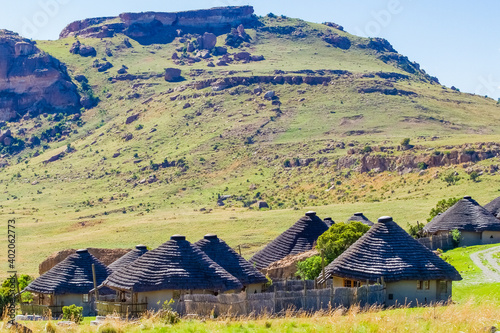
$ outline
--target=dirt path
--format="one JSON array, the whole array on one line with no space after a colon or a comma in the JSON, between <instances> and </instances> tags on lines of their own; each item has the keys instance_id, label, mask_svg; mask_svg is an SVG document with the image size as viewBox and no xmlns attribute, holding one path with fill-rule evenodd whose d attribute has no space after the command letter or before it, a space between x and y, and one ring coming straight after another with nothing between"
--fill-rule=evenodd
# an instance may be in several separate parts
<instances>
[{"instance_id":1,"label":"dirt path","mask_svg":"<svg viewBox=\"0 0 500 333\"><path fill-rule=\"evenodd\" d=\"M475 265L479 267L482 271L484 275L487 282L500 282L500 266L497 261L493 256L495 253L500 252L500 246L499 246L481 251L476 252L470 255L471 260L473 261ZM493 269L483 264L482 260L486 260Z\"/></svg>"}]
</instances>

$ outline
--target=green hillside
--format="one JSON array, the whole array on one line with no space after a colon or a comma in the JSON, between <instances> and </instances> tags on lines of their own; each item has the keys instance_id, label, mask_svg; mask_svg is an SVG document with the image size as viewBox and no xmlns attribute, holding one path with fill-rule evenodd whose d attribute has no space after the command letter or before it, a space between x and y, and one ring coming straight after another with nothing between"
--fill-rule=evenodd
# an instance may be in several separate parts
<instances>
[{"instance_id":1,"label":"green hillside","mask_svg":"<svg viewBox=\"0 0 500 333\"><path fill-rule=\"evenodd\" d=\"M498 196L500 175L485 172L478 183L471 181L461 164L402 174L395 171L361 173L337 168L337 159L351 154L350 149L386 156L401 156L404 152L397 149L403 138L410 138L415 154L449 151L465 143L494 142L500 140L500 107L492 99L463 93L443 87L409 61L382 61L387 53L368 47L373 40L354 36L329 27L296 19L263 17L261 27L246 30L253 41L230 53L247 51L253 55L264 55L265 61L231 63L227 66L208 67L205 60L189 65L177 66L171 56L184 43L142 45L131 39L132 48L123 47L124 35L107 38L80 38L80 43L95 47L98 57L83 57L68 52L76 38L37 42L39 48L64 62L72 76L86 75L92 91L78 83L82 92L95 95L101 100L97 106L82 113L81 117L49 115L7 124L13 133L25 132L24 138L49 132L58 126L67 130L13 156L3 156L7 164L0 174L0 211L5 219L17 218L19 271L36 275L38 263L51 253L65 248L94 247L130 247L140 242L154 248L175 233L183 233L193 242L209 232L217 233L232 246L241 245L243 254L249 256L292 224L307 210L315 209L321 217L331 216L335 220L344 220L359 210L373 220L382 215L391 215L402 225L425 220L431 208L442 198L469 194L483 204ZM211 88L196 89L196 83L213 78L279 76L329 78L329 84L279 84L267 83L240 85L216 91ZM334 33L351 41L348 51L331 45L318 35ZM181 68L184 82L166 82L162 76L167 67ZM449 186L438 175L454 167L462 178L457 185ZM102 73L92 66L96 58L100 62L110 61L114 67ZM127 80L116 73L123 64L135 79ZM499 161L496 157L477 163L486 170ZM272 209L259 211L255 207L256 200L265 200ZM264 93L273 90L280 102L264 99ZM66 154L54 162L44 162L64 150ZM221 207L216 202L223 195L231 195ZM223 47L226 36L220 35L217 44ZM127 118L137 114L138 119L126 125ZM254 93L260 85L262 94ZM294 162L307 159L298 166Z\"/></svg>"}]
</instances>

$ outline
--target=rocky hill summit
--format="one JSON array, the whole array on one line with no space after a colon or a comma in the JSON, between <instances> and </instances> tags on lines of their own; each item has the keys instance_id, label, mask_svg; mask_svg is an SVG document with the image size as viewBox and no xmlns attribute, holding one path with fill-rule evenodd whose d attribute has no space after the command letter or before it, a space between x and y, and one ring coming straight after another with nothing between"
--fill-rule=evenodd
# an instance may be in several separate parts
<instances>
[{"instance_id":1,"label":"rocky hill summit","mask_svg":"<svg viewBox=\"0 0 500 333\"><path fill-rule=\"evenodd\" d=\"M36 116L41 113L72 113L80 109L80 98L76 85L72 83L65 65L55 58L37 48L36 43L17 34L6 30L0 30L0 121L9 121L24 117Z\"/></svg>"},{"instance_id":2,"label":"rocky hill summit","mask_svg":"<svg viewBox=\"0 0 500 333\"><path fill-rule=\"evenodd\" d=\"M257 21L253 15L254 11L253 6L235 6L233 7L220 7L208 9L179 12L157 12L123 13L116 17L111 17L91 18L73 22L66 26L60 34L60 38L64 38L74 36L85 38L92 37L99 38L112 37L117 33L122 33L144 44L163 42L168 42L183 32L186 33L203 33L207 31L216 32L226 32L232 27L242 24L248 25Z\"/></svg>"}]
</instances>

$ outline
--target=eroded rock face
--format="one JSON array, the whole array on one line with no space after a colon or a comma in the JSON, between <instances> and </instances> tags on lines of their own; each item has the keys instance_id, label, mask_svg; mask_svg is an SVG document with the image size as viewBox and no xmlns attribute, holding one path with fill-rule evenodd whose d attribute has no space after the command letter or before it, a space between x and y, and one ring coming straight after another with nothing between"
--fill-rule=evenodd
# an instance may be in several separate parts
<instances>
[{"instance_id":1,"label":"eroded rock face","mask_svg":"<svg viewBox=\"0 0 500 333\"><path fill-rule=\"evenodd\" d=\"M74 36L78 36L83 38L92 37L97 38L110 37L117 33L122 33L143 43L148 43L157 42L163 40L171 40L179 35L178 30L182 30L185 33L198 33L202 34L208 31L212 32L221 31L229 31L231 27L242 23L249 24L254 21L253 15L254 11L252 6L236 6L232 7L221 7L209 9L170 13L160 12L126 13L120 14L118 18L111 18L107 17L88 19L74 22L65 27L60 34L60 38L64 38Z\"/></svg>"},{"instance_id":2,"label":"eroded rock face","mask_svg":"<svg viewBox=\"0 0 500 333\"><path fill-rule=\"evenodd\" d=\"M65 66L56 59L38 49L35 43L12 32L0 29L0 121L9 121L17 119L25 115L34 116L44 112L51 113L55 112L72 113L80 109L80 97L66 70Z\"/></svg>"}]
</instances>

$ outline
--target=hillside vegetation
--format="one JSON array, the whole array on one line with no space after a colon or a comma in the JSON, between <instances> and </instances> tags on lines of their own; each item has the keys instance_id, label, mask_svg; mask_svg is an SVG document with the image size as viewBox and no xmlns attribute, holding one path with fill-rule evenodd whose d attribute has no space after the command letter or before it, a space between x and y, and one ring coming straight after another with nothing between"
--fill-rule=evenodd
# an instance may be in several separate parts
<instances>
[{"instance_id":1,"label":"hillside vegetation","mask_svg":"<svg viewBox=\"0 0 500 333\"><path fill-rule=\"evenodd\" d=\"M4 167L0 175L1 212L5 219L17 218L19 272L36 274L38 263L51 253L64 248L95 247L130 247L141 242L154 248L176 233L185 234L191 242L210 232L216 233L233 246L241 245L243 254L248 257L295 222L306 210L313 209L321 216L343 221L358 210L373 220L382 215L392 215L402 226L426 219L430 210L439 199L470 194L483 205L498 196L500 176L496 174L498 158L494 156L476 163L468 162L422 169L357 172L356 168L362 156L397 157L407 154L444 156L454 150L467 150L471 153L496 149L494 144L500 137L500 107L491 99L464 93L444 87L404 57L387 58L397 53L379 49L384 42L354 36L331 27L283 17L259 18L261 26L245 30L252 40L237 49L227 48L230 53L246 51L253 55L264 55L263 61L236 61L225 66L206 67L214 58L183 65L175 64L171 55L186 46L177 39L168 44L143 45L120 34L110 38L79 38L81 43L95 48L97 57L84 57L68 52L77 38L69 37L53 41L37 41L38 47L63 62L74 79L83 74L89 83L77 83L81 94L100 100L97 105L76 115L42 115L5 124L16 136L26 141L36 136L41 143L28 144L21 153L2 156ZM229 77L260 78L291 77L291 84L261 83L223 85L223 81L211 86L206 83ZM167 67L181 68L184 81L168 83L162 75ZM332 34L348 38L352 46L345 50L327 42L324 37ZM451 187L440 176L449 170L457 171L461 179ZM469 179L467 167L484 171L477 182ZM95 61L112 63L113 67L100 73L94 65ZM309 84L305 77L329 78L326 84ZM258 200L265 200L272 209L259 211L254 206ZM347 156L355 159L346 167L339 167L338 160ZM409 138L413 148L400 146L403 138ZM223 46L227 37L218 35L217 46ZM264 98L267 91L274 91L275 99ZM128 75L116 73L125 65Z\"/></svg>"}]
</instances>

